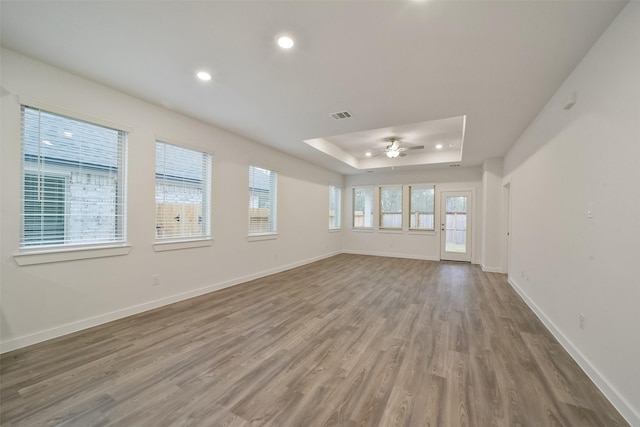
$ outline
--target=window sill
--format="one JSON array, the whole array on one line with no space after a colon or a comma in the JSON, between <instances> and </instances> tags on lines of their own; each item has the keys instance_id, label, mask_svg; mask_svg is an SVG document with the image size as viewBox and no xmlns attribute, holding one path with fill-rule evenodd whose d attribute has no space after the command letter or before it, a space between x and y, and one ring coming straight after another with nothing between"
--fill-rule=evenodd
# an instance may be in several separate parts
<instances>
[{"instance_id":1,"label":"window sill","mask_svg":"<svg viewBox=\"0 0 640 427\"><path fill-rule=\"evenodd\" d=\"M85 259L98 258L127 255L131 249L131 245L121 245L117 246L85 247L82 248L66 249L40 250L42 251L35 250L21 253L17 253L13 255L15 262L20 266L62 262Z\"/></svg>"},{"instance_id":2,"label":"window sill","mask_svg":"<svg viewBox=\"0 0 640 427\"><path fill-rule=\"evenodd\" d=\"M393 234L402 234L404 230L400 229L389 229L381 228L378 230L380 233Z\"/></svg>"},{"instance_id":3,"label":"window sill","mask_svg":"<svg viewBox=\"0 0 640 427\"><path fill-rule=\"evenodd\" d=\"M278 234L276 233L267 233L269 234L251 235L247 237L248 242L259 241L270 240L274 240L278 238Z\"/></svg>"},{"instance_id":4,"label":"window sill","mask_svg":"<svg viewBox=\"0 0 640 427\"><path fill-rule=\"evenodd\" d=\"M436 235L436 231L433 229L428 230L410 229L409 231L408 229L408 234L415 235Z\"/></svg>"},{"instance_id":5,"label":"window sill","mask_svg":"<svg viewBox=\"0 0 640 427\"><path fill-rule=\"evenodd\" d=\"M330 233L341 232L342 230L342 228L338 227L336 228L329 228L328 231Z\"/></svg>"},{"instance_id":6,"label":"window sill","mask_svg":"<svg viewBox=\"0 0 640 427\"><path fill-rule=\"evenodd\" d=\"M194 248L212 246L214 240L209 238L207 239L190 240L157 242L153 244L153 248L155 252L159 252Z\"/></svg>"},{"instance_id":7,"label":"window sill","mask_svg":"<svg viewBox=\"0 0 640 427\"><path fill-rule=\"evenodd\" d=\"M374 229L372 228L352 228L351 231L354 232L358 232L373 233L374 231Z\"/></svg>"}]
</instances>

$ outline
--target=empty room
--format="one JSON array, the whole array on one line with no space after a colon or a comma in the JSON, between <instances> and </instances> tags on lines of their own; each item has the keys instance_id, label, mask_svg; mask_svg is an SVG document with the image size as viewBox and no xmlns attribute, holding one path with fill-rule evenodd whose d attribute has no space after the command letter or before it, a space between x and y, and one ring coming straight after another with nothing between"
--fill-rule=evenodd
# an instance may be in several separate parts
<instances>
[{"instance_id":1,"label":"empty room","mask_svg":"<svg viewBox=\"0 0 640 427\"><path fill-rule=\"evenodd\" d=\"M639 1L447 1L435 0L351 1L0 1L0 425L5 426L640 426L640 33Z\"/></svg>"}]
</instances>

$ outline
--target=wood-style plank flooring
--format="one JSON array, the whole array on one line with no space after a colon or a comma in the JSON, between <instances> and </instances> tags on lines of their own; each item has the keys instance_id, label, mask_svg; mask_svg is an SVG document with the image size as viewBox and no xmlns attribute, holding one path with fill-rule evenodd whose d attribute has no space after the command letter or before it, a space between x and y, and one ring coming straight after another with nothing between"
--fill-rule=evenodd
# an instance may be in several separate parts
<instances>
[{"instance_id":1,"label":"wood-style plank flooring","mask_svg":"<svg viewBox=\"0 0 640 427\"><path fill-rule=\"evenodd\" d=\"M505 275L485 273L475 265L352 255L343 254L295 269L134 316L3 355L1 361L1 426L306 426L624 426L628 425L506 282Z\"/></svg>"}]
</instances>

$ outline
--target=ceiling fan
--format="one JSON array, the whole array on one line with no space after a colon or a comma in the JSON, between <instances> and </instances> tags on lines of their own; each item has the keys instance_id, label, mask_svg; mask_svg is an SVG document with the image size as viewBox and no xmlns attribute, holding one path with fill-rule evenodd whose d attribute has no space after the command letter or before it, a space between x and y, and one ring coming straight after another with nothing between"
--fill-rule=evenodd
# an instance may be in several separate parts
<instances>
[{"instance_id":1,"label":"ceiling fan","mask_svg":"<svg viewBox=\"0 0 640 427\"><path fill-rule=\"evenodd\" d=\"M390 143L386 146L385 150L371 155L371 157L380 156L378 155L385 154L389 158L403 157L407 155L406 151L413 150L424 149L424 145L418 146L405 146L401 147L399 139L395 137L391 137L386 140Z\"/></svg>"}]
</instances>

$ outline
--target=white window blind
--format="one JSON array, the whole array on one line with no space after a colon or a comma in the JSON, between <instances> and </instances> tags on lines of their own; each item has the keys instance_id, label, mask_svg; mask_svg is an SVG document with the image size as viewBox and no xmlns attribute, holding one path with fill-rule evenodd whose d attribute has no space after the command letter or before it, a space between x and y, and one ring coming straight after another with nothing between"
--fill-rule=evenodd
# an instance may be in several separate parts
<instances>
[{"instance_id":1,"label":"white window blind","mask_svg":"<svg viewBox=\"0 0 640 427\"><path fill-rule=\"evenodd\" d=\"M409 210L410 219L409 224L410 229L419 230L434 230L434 199L435 189L433 185L413 185L408 187L410 195L409 200L410 205Z\"/></svg>"},{"instance_id":2,"label":"white window blind","mask_svg":"<svg viewBox=\"0 0 640 427\"><path fill-rule=\"evenodd\" d=\"M402 210L403 206L402 195L403 191L401 186L391 186L387 187L380 187L380 228L393 229L402 229Z\"/></svg>"},{"instance_id":3,"label":"white window blind","mask_svg":"<svg viewBox=\"0 0 640 427\"><path fill-rule=\"evenodd\" d=\"M373 228L373 187L354 187L352 195L353 203L352 208L353 228Z\"/></svg>"},{"instance_id":4,"label":"white window blind","mask_svg":"<svg viewBox=\"0 0 640 427\"><path fill-rule=\"evenodd\" d=\"M277 207L277 173L273 171L253 166L249 166L249 214L248 235L274 234L277 230L276 222L277 216L276 205Z\"/></svg>"},{"instance_id":5,"label":"white window blind","mask_svg":"<svg viewBox=\"0 0 640 427\"><path fill-rule=\"evenodd\" d=\"M329 229L337 229L341 227L341 188L333 186L329 186Z\"/></svg>"},{"instance_id":6,"label":"white window blind","mask_svg":"<svg viewBox=\"0 0 640 427\"><path fill-rule=\"evenodd\" d=\"M59 115L27 106L21 106L22 130L22 224L20 248L51 246L120 243L125 241L126 220L125 169L126 132Z\"/></svg>"},{"instance_id":7,"label":"white window blind","mask_svg":"<svg viewBox=\"0 0 640 427\"><path fill-rule=\"evenodd\" d=\"M211 155L207 153L177 146L156 140L156 189L155 193L156 205L156 241L164 241L203 238L210 238L211 208Z\"/></svg>"}]
</instances>

